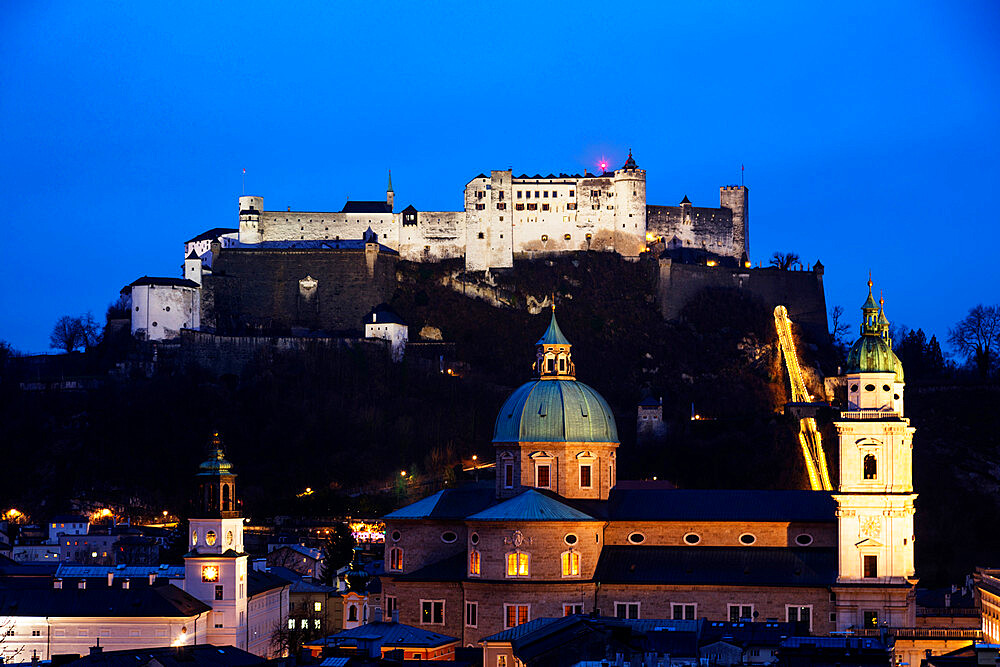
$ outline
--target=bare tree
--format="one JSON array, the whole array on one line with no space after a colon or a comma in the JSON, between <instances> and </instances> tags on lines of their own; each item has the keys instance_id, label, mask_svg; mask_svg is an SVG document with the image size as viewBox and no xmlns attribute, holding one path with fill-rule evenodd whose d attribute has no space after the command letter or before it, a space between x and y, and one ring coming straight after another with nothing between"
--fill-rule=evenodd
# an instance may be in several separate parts
<instances>
[{"instance_id":1,"label":"bare tree","mask_svg":"<svg viewBox=\"0 0 1000 667\"><path fill-rule=\"evenodd\" d=\"M984 306L980 304L970 309L969 314L949 330L949 343L975 365L982 379L987 379L995 359L995 350L1000 344L1000 309L996 306Z\"/></svg>"},{"instance_id":2,"label":"bare tree","mask_svg":"<svg viewBox=\"0 0 1000 667\"><path fill-rule=\"evenodd\" d=\"M850 325L844 320L844 308L838 305L833 307L830 312L830 333L834 342L839 344L848 333L850 329Z\"/></svg>"},{"instance_id":3,"label":"bare tree","mask_svg":"<svg viewBox=\"0 0 1000 667\"><path fill-rule=\"evenodd\" d=\"M62 316L57 320L50 335L50 347L70 353L79 348L91 348L100 341L100 329L92 314L88 312L78 317Z\"/></svg>"},{"instance_id":4,"label":"bare tree","mask_svg":"<svg viewBox=\"0 0 1000 667\"><path fill-rule=\"evenodd\" d=\"M770 260L770 265L783 270L790 270L793 265L800 261L800 257L795 253L790 252L786 253L778 252L774 252Z\"/></svg>"},{"instance_id":5,"label":"bare tree","mask_svg":"<svg viewBox=\"0 0 1000 667\"><path fill-rule=\"evenodd\" d=\"M20 662L20 657L26 648L24 644L15 639L15 633L16 619L13 617L0 618L0 662L9 663Z\"/></svg>"}]
</instances>

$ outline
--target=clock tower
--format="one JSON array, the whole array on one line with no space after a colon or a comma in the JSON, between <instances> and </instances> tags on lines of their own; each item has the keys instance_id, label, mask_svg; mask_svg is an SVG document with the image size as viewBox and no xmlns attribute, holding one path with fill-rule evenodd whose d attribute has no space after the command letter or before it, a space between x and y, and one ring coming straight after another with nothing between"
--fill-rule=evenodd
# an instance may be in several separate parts
<instances>
[{"instance_id":1,"label":"clock tower","mask_svg":"<svg viewBox=\"0 0 1000 667\"><path fill-rule=\"evenodd\" d=\"M862 309L861 335L848 354L846 380L848 406L835 423L839 443L840 483L834 498L837 504L838 544L838 577L834 588L837 629L892 627L915 627L914 502L917 496L912 489L912 439L914 431L903 411L904 375L902 365L893 351L883 301L877 306L871 292L872 283L869 278L869 296Z\"/></svg>"},{"instance_id":2,"label":"clock tower","mask_svg":"<svg viewBox=\"0 0 1000 667\"><path fill-rule=\"evenodd\" d=\"M185 591L212 607L209 619L207 642L216 645L230 645L247 650L247 573L248 559L243 546L243 520L238 509L236 490L236 476L229 461L225 459L221 437L215 432L210 442L208 459L200 464L196 477L198 490L195 517L189 520L189 550L185 557Z\"/></svg>"}]
</instances>

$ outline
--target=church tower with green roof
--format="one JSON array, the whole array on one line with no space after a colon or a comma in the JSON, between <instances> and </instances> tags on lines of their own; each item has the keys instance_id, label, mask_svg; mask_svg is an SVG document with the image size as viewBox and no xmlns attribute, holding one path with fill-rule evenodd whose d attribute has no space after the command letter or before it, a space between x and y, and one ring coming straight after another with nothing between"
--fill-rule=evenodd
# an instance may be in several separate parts
<instances>
[{"instance_id":1,"label":"church tower with green roof","mask_svg":"<svg viewBox=\"0 0 1000 667\"><path fill-rule=\"evenodd\" d=\"M576 367L572 357L572 346L560 328L553 307L549 326L536 344L536 357L532 367L535 377L514 391L505 402L497 417L493 441L496 450L497 470L496 492L498 498L511 497L526 488L550 490L564 497L605 500L616 479L616 452L619 442L614 416L605 399L594 389L576 379Z\"/></svg>"}]
</instances>

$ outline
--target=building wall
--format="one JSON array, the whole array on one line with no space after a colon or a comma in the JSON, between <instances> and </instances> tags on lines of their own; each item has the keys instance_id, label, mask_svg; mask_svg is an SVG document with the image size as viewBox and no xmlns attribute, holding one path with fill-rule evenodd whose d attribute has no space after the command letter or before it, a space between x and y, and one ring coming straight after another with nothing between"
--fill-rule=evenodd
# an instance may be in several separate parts
<instances>
[{"instance_id":1,"label":"building wall","mask_svg":"<svg viewBox=\"0 0 1000 667\"><path fill-rule=\"evenodd\" d=\"M11 617L14 626L4 628L14 632L0 643L0 656L4 657L4 662L30 662L34 653L42 660L49 660L55 654L78 654L86 656L97 643L106 651L130 650L175 645L193 645L207 642L207 613L188 617L134 617L130 618L74 617Z\"/></svg>"},{"instance_id":2,"label":"building wall","mask_svg":"<svg viewBox=\"0 0 1000 667\"><path fill-rule=\"evenodd\" d=\"M247 651L262 657L271 657L273 653L271 645L272 635L277 628L286 628L290 606L289 586L285 586L262 592L249 598L247 604L248 621L247 626ZM327 613L325 601L323 613Z\"/></svg>"},{"instance_id":3,"label":"building wall","mask_svg":"<svg viewBox=\"0 0 1000 667\"><path fill-rule=\"evenodd\" d=\"M468 536L468 532L464 521L396 520L386 520L385 563L386 572L390 572L391 554L392 548L401 548L403 552L403 569L397 572L405 574L410 573L426 565L465 551ZM448 532L454 533L456 537L455 542L445 543L442 538Z\"/></svg>"},{"instance_id":4,"label":"building wall","mask_svg":"<svg viewBox=\"0 0 1000 667\"><path fill-rule=\"evenodd\" d=\"M402 360L408 340L408 329L407 325L389 322L365 323L365 338L375 338L389 341L391 348L391 352L393 361L398 362Z\"/></svg>"},{"instance_id":5,"label":"building wall","mask_svg":"<svg viewBox=\"0 0 1000 667\"><path fill-rule=\"evenodd\" d=\"M632 533L641 533L644 537L641 546L685 546L684 536L690 533L696 534L701 538L697 546L748 547L832 548L837 546L837 528L835 523L743 522L711 521L613 521L608 523L604 533L604 540L607 545L630 545L628 538ZM798 545L795 540L800 535L809 535L813 541L806 546ZM750 545L740 543L740 537L746 534L753 535L757 540Z\"/></svg>"},{"instance_id":6,"label":"building wall","mask_svg":"<svg viewBox=\"0 0 1000 667\"><path fill-rule=\"evenodd\" d=\"M131 287L132 304L131 321L131 333L150 340L165 340L179 337L181 329L190 328L198 329L201 325L201 307L199 290L193 287L148 285Z\"/></svg>"},{"instance_id":7,"label":"building wall","mask_svg":"<svg viewBox=\"0 0 1000 667\"><path fill-rule=\"evenodd\" d=\"M522 488L536 488L537 465L541 464L550 466L550 490L568 498L591 499L606 499L616 480L616 444L539 442L504 445L497 447L497 476L496 481L498 498L516 495ZM580 464L589 464L591 468L591 488L581 488ZM504 487L504 466L509 463L514 464L514 487L509 489Z\"/></svg>"},{"instance_id":8,"label":"building wall","mask_svg":"<svg viewBox=\"0 0 1000 667\"><path fill-rule=\"evenodd\" d=\"M395 267L399 255L376 251L334 250L250 250L242 249L224 249L214 261L213 272L204 276L203 289L206 305L205 324L220 333L238 333L244 331L286 330L296 327L327 331L362 332L365 315L377 305L390 299L395 288Z\"/></svg>"},{"instance_id":9,"label":"building wall","mask_svg":"<svg viewBox=\"0 0 1000 667\"><path fill-rule=\"evenodd\" d=\"M587 579L593 576L604 540L602 534L603 523L594 521L580 522L519 522L473 521L469 520L469 533L468 552L475 550L481 554L480 578L484 580L566 581ZM507 577L506 555L513 552L527 553L529 557L529 577ZM564 577L561 568L561 554L571 551L579 556L579 574ZM566 538L572 534L577 540L570 545ZM478 536L478 544L472 544L472 536Z\"/></svg>"}]
</instances>

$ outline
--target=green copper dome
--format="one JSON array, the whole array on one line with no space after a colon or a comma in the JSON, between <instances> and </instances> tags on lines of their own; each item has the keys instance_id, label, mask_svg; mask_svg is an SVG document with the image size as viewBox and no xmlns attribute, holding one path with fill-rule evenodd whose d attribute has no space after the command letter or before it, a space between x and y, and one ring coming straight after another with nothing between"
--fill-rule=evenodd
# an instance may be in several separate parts
<instances>
[{"instance_id":1,"label":"green copper dome","mask_svg":"<svg viewBox=\"0 0 1000 667\"><path fill-rule=\"evenodd\" d=\"M886 343L879 335L862 335L852 347L847 358L847 372L895 372L894 354Z\"/></svg>"},{"instance_id":2,"label":"green copper dome","mask_svg":"<svg viewBox=\"0 0 1000 667\"><path fill-rule=\"evenodd\" d=\"M613 413L604 398L595 390L584 383L573 380L538 379L526 383L513 392L502 407L496 421L493 442L569 442L618 443L619 439Z\"/></svg>"},{"instance_id":3,"label":"green copper dome","mask_svg":"<svg viewBox=\"0 0 1000 667\"><path fill-rule=\"evenodd\" d=\"M199 475L208 475L231 474L233 466L225 457L222 447L222 440L219 433L214 433L209 445L209 458L199 465Z\"/></svg>"}]
</instances>

